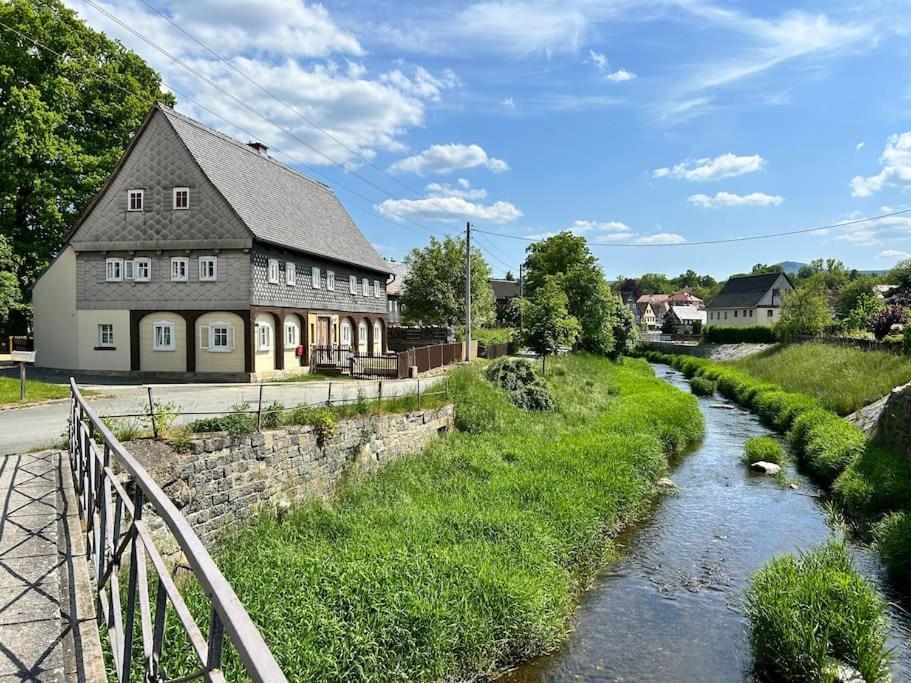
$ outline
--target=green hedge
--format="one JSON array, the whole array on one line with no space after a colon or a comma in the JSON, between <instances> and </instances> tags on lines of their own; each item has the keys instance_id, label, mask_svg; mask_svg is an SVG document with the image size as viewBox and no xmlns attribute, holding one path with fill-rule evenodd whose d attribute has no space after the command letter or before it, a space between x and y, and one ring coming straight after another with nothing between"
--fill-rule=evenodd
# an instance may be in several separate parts
<instances>
[{"instance_id":1,"label":"green hedge","mask_svg":"<svg viewBox=\"0 0 911 683\"><path fill-rule=\"evenodd\" d=\"M764 326L736 327L729 327L712 325L704 330L703 337L706 342L715 343L773 343L777 341L772 328Z\"/></svg>"},{"instance_id":2,"label":"green hedge","mask_svg":"<svg viewBox=\"0 0 911 683\"><path fill-rule=\"evenodd\" d=\"M714 395L718 385L712 380L702 377L693 377L690 381L690 385L692 393L698 396L710 396Z\"/></svg>"},{"instance_id":3,"label":"green hedge","mask_svg":"<svg viewBox=\"0 0 911 683\"><path fill-rule=\"evenodd\" d=\"M754 437L747 440L744 445L745 460L750 464L760 461L769 462L780 465L783 460L783 449L778 440L772 437Z\"/></svg>"},{"instance_id":4,"label":"green hedge","mask_svg":"<svg viewBox=\"0 0 911 683\"><path fill-rule=\"evenodd\" d=\"M874 529L874 537L884 564L893 578L906 582L911 576L911 515L905 512L897 512L891 514L878 523Z\"/></svg>"}]
</instances>

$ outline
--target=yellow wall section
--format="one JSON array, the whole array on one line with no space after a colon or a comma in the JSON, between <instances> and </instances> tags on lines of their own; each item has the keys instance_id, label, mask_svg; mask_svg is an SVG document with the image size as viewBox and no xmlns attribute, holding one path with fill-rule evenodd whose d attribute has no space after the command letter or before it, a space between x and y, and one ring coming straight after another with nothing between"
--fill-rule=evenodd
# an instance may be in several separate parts
<instances>
[{"instance_id":1,"label":"yellow wall section","mask_svg":"<svg viewBox=\"0 0 911 683\"><path fill-rule=\"evenodd\" d=\"M79 310L77 314L78 358L78 369L85 370L118 371L130 371L130 316L128 310ZM96 350L99 344L98 326L101 322L113 324L114 338L114 349Z\"/></svg>"},{"instance_id":2,"label":"yellow wall section","mask_svg":"<svg viewBox=\"0 0 911 683\"><path fill-rule=\"evenodd\" d=\"M275 355L274 344L281 344L281 339L276 333L273 315L261 313L255 318L255 324L267 324L272 330L273 348L268 350L259 350L258 336L254 325L254 348L255 346L254 371L257 373L269 372L275 370Z\"/></svg>"},{"instance_id":3,"label":"yellow wall section","mask_svg":"<svg viewBox=\"0 0 911 683\"><path fill-rule=\"evenodd\" d=\"M154 312L144 316L140 322L140 369L144 371L163 372L186 372L186 323L182 316L169 312ZM153 330L155 322L174 322L175 347L174 351L153 351Z\"/></svg>"},{"instance_id":4,"label":"yellow wall section","mask_svg":"<svg viewBox=\"0 0 911 683\"><path fill-rule=\"evenodd\" d=\"M202 315L196 320L196 345L196 371L206 373L244 373L244 366L245 350L243 321L237 314L224 312L215 312ZM200 348L202 337L199 329L214 323L226 323L233 326L234 332L234 349L230 351L216 351Z\"/></svg>"},{"instance_id":5,"label":"yellow wall section","mask_svg":"<svg viewBox=\"0 0 911 683\"><path fill-rule=\"evenodd\" d=\"M36 354L36 366L43 367L73 369L78 368L78 350L75 299L75 274L76 256L72 247L67 247L38 280L33 289L34 331ZM123 340L128 344L128 337Z\"/></svg>"}]
</instances>

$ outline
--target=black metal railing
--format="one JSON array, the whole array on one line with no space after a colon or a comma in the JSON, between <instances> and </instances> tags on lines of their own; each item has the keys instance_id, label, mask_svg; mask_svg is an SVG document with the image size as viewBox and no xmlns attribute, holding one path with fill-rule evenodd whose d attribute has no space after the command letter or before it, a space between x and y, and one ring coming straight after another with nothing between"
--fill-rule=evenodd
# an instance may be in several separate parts
<instances>
[{"instance_id":1,"label":"black metal railing","mask_svg":"<svg viewBox=\"0 0 911 683\"><path fill-rule=\"evenodd\" d=\"M349 372L354 377L380 377L393 379L398 378L399 358L398 354L375 355L373 354L353 354L350 360Z\"/></svg>"},{"instance_id":2,"label":"black metal railing","mask_svg":"<svg viewBox=\"0 0 911 683\"><path fill-rule=\"evenodd\" d=\"M334 368L342 370L347 370L350 366L350 360L355 351L349 346L329 346L313 345L311 348L311 364L320 368Z\"/></svg>"},{"instance_id":3,"label":"black metal railing","mask_svg":"<svg viewBox=\"0 0 911 683\"><path fill-rule=\"evenodd\" d=\"M178 620L198 662L199 670L179 679L223 682L222 656L227 636L251 681L277 683L287 681L261 635L191 526L139 462L124 448L87 403L71 377L71 411L69 423L69 455L85 533L101 620L107 633L117 680L122 683L132 680L164 681L170 678L162 665L166 623L169 608ZM156 513L186 559L182 566L190 570L211 604L205 636L193 617L155 543L142 515L146 506ZM113 467L129 475L132 484L125 486L114 472ZM121 572L128 566L127 587L123 590ZM152 566L154 594L150 594L149 562ZM140 652L143 660L141 670L133 660Z\"/></svg>"}]
</instances>

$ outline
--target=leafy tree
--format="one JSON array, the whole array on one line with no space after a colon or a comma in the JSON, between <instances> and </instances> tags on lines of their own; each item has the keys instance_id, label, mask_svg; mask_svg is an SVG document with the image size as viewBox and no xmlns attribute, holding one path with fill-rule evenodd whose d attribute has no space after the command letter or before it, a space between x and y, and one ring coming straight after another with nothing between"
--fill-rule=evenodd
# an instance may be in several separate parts
<instances>
[{"instance_id":1,"label":"leafy tree","mask_svg":"<svg viewBox=\"0 0 911 683\"><path fill-rule=\"evenodd\" d=\"M674 334L676 331L676 323L672 317L669 313L664 317L661 328L661 332L665 334Z\"/></svg>"},{"instance_id":2,"label":"leafy tree","mask_svg":"<svg viewBox=\"0 0 911 683\"><path fill-rule=\"evenodd\" d=\"M820 287L803 285L786 292L782 295L781 317L776 326L776 334L782 339L788 339L801 335L807 335L812 336L821 334L832 321L832 317L825 293Z\"/></svg>"},{"instance_id":3,"label":"leafy tree","mask_svg":"<svg viewBox=\"0 0 911 683\"><path fill-rule=\"evenodd\" d=\"M465 289L466 271L464 238L446 237L442 240L432 237L427 247L413 249L405 260L411 269L403 281L402 305L406 322L440 325L463 325L465 317ZM490 268L479 249L472 248L471 286L472 292L471 308L473 325L481 326L495 321L493 292L489 282Z\"/></svg>"},{"instance_id":4,"label":"leafy tree","mask_svg":"<svg viewBox=\"0 0 911 683\"><path fill-rule=\"evenodd\" d=\"M4 326L7 322L11 312L19 307L22 296L18 279L15 272L17 263L8 240L5 236L0 235L0 326Z\"/></svg>"},{"instance_id":5,"label":"leafy tree","mask_svg":"<svg viewBox=\"0 0 911 683\"><path fill-rule=\"evenodd\" d=\"M669 293L675 288L673 284L666 275L658 273L646 273L636 279L643 294L650 294Z\"/></svg>"},{"instance_id":6,"label":"leafy tree","mask_svg":"<svg viewBox=\"0 0 911 683\"><path fill-rule=\"evenodd\" d=\"M154 102L174 103L172 95L161 92L159 75L135 53L90 28L59 0L10 0L0 4L0 22L49 47L61 57L37 47L18 33L0 27L0 228L0 234L8 237L16 259L15 274L25 290L60 248L65 232L101 187Z\"/></svg>"},{"instance_id":7,"label":"leafy tree","mask_svg":"<svg viewBox=\"0 0 911 683\"><path fill-rule=\"evenodd\" d=\"M897 285L900 291L905 294L911 294L911 259L907 259L896 264L888 274L888 284L892 284Z\"/></svg>"},{"instance_id":8,"label":"leafy tree","mask_svg":"<svg viewBox=\"0 0 911 683\"><path fill-rule=\"evenodd\" d=\"M561 286L554 277L548 277L536 289L533 295L525 304L524 318L525 322L524 342L529 348L545 357L557 353L561 348L570 347L576 342L580 332L580 322L568 312L568 299Z\"/></svg>"},{"instance_id":9,"label":"leafy tree","mask_svg":"<svg viewBox=\"0 0 911 683\"><path fill-rule=\"evenodd\" d=\"M593 352L614 355L624 352L635 340L634 320L632 313L622 300L612 293L594 256L590 251L584 238L565 231L528 247L525 265L525 293L531 299L548 279L552 278L565 294L569 313L577 319L581 328L579 343L585 349Z\"/></svg>"},{"instance_id":10,"label":"leafy tree","mask_svg":"<svg viewBox=\"0 0 911 683\"><path fill-rule=\"evenodd\" d=\"M902 324L906 319L906 313L899 305L891 305L883 308L872 316L869 322L869 328L873 333L878 342L889 335L894 325Z\"/></svg>"},{"instance_id":11,"label":"leafy tree","mask_svg":"<svg viewBox=\"0 0 911 683\"><path fill-rule=\"evenodd\" d=\"M837 316L841 321L841 327L846 331L855 331L868 329L869 322L872 316L885 306L884 301L876 294L874 287L877 279L867 276L860 276L847 284L842 291L836 309Z\"/></svg>"},{"instance_id":12,"label":"leafy tree","mask_svg":"<svg viewBox=\"0 0 911 683\"><path fill-rule=\"evenodd\" d=\"M511 270L508 270L505 275L504 279L508 281L514 281L515 279L513 274Z\"/></svg>"},{"instance_id":13,"label":"leafy tree","mask_svg":"<svg viewBox=\"0 0 911 683\"><path fill-rule=\"evenodd\" d=\"M783 272L784 268L779 264L770 265L761 263L757 263L752 267L751 274L760 274L774 272Z\"/></svg>"}]
</instances>

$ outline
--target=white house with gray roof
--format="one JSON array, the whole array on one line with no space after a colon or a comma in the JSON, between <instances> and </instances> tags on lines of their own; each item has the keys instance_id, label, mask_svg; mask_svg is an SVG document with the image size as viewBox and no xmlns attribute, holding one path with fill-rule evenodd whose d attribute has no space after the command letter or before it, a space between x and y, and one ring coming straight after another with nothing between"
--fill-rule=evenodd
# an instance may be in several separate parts
<instances>
[{"instance_id":1,"label":"white house with gray roof","mask_svg":"<svg viewBox=\"0 0 911 683\"><path fill-rule=\"evenodd\" d=\"M785 272L770 272L753 275L734 276L728 279L721 290L706 306L708 318L706 322L707 326L726 326L737 327L760 326L771 326L779 320L781 315L781 303L783 294L793 288L793 283Z\"/></svg>"},{"instance_id":2,"label":"white house with gray roof","mask_svg":"<svg viewBox=\"0 0 911 683\"><path fill-rule=\"evenodd\" d=\"M308 371L314 349L339 348L377 354L386 350L388 264L378 255L330 189L269 157L265 146L238 142L160 104L152 109L106 183L67 236L65 247L33 288L36 365L49 368L178 376L260 378Z\"/></svg>"}]
</instances>

